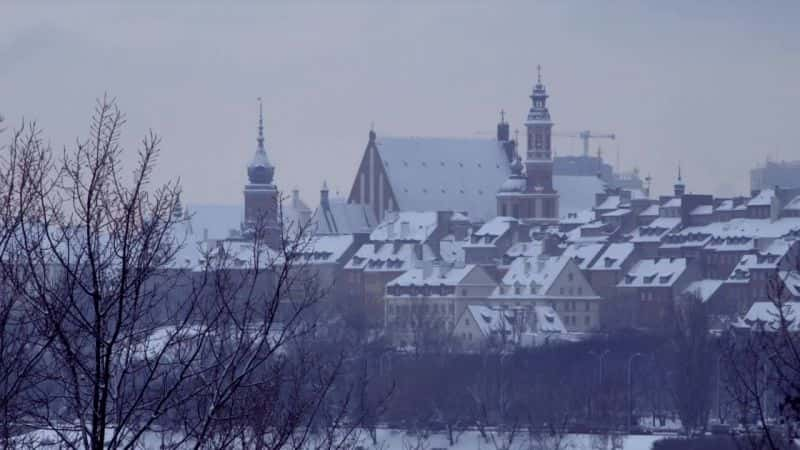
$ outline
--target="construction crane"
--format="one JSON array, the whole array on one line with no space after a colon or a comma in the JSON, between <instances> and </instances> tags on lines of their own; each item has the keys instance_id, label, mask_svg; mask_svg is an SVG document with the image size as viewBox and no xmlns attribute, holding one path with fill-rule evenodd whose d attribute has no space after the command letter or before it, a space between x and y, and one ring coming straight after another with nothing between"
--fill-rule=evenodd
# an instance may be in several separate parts
<instances>
[{"instance_id":1,"label":"construction crane","mask_svg":"<svg viewBox=\"0 0 800 450\"><path fill-rule=\"evenodd\" d=\"M615 140L615 133L594 133L588 130L575 132L554 132L553 135L557 137L580 138L583 142L583 157L589 157L589 139L608 139Z\"/></svg>"}]
</instances>

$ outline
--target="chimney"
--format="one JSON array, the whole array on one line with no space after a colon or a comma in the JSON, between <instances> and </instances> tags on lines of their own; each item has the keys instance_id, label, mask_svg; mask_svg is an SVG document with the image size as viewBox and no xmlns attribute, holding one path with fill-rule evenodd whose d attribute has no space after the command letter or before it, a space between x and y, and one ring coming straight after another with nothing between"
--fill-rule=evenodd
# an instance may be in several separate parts
<instances>
[{"instance_id":1,"label":"chimney","mask_svg":"<svg viewBox=\"0 0 800 450\"><path fill-rule=\"evenodd\" d=\"M204 228L203 231L203 241L208 241L208 228Z\"/></svg>"},{"instance_id":2,"label":"chimney","mask_svg":"<svg viewBox=\"0 0 800 450\"><path fill-rule=\"evenodd\" d=\"M329 209L330 205L329 204L329 192L327 184L327 182L323 182L322 189L321 187L320 194L320 204L321 208L325 210Z\"/></svg>"},{"instance_id":3,"label":"chimney","mask_svg":"<svg viewBox=\"0 0 800 450\"><path fill-rule=\"evenodd\" d=\"M395 231L394 222L389 221L387 225L387 239L390 240L394 240L395 238Z\"/></svg>"},{"instance_id":4,"label":"chimney","mask_svg":"<svg viewBox=\"0 0 800 450\"><path fill-rule=\"evenodd\" d=\"M433 270L433 262L429 260L422 262L422 276L423 280L429 279L432 274Z\"/></svg>"},{"instance_id":5,"label":"chimney","mask_svg":"<svg viewBox=\"0 0 800 450\"><path fill-rule=\"evenodd\" d=\"M408 239L410 236L410 223L407 221L402 221L400 224L401 229L400 232L400 238L403 239Z\"/></svg>"},{"instance_id":6,"label":"chimney","mask_svg":"<svg viewBox=\"0 0 800 450\"><path fill-rule=\"evenodd\" d=\"M780 197L779 198L780 192L780 188L775 185L773 195L771 199L770 208L770 220L773 222L779 218L782 207L782 203Z\"/></svg>"},{"instance_id":7,"label":"chimney","mask_svg":"<svg viewBox=\"0 0 800 450\"><path fill-rule=\"evenodd\" d=\"M295 188L295 189L292 190L292 206L295 208L299 208L300 203L299 190Z\"/></svg>"},{"instance_id":8,"label":"chimney","mask_svg":"<svg viewBox=\"0 0 800 450\"><path fill-rule=\"evenodd\" d=\"M421 243L418 243L414 244L414 251L416 260L421 261L423 257L423 248Z\"/></svg>"}]
</instances>

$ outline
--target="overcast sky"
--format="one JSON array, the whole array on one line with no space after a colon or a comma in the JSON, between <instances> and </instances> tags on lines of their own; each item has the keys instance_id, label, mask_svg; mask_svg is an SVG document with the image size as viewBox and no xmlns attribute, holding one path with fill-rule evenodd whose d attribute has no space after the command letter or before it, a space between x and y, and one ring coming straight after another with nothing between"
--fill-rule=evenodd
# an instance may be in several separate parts
<instances>
[{"instance_id":1,"label":"overcast sky","mask_svg":"<svg viewBox=\"0 0 800 450\"><path fill-rule=\"evenodd\" d=\"M766 159L800 159L797 135L800 105L800 2L658 1L647 2L419 1L333 1L278 3L257 6L250 2L162 2L151 1L135 7L119 2L17 2L0 0L0 111L13 127L22 117L38 119L53 145L63 146L86 134L94 100L106 91L116 97L129 120L123 139L131 155L138 141L150 127L164 137L158 178L181 177L188 203L240 203L246 165L256 147L257 97L264 97L268 155L277 167L276 180L283 191L298 187L309 204L315 206L323 179L346 196L365 146L371 121L379 135L452 136L493 135L499 109L504 108L513 128L522 126L538 64L542 65L555 127L562 131L586 129L616 132L618 141L601 143L613 163L618 151L623 170L635 167L653 176L655 193L665 192L673 182L680 161L689 191L728 195L744 193L749 189L748 170ZM557 154L579 154L580 142L563 138L553 142Z\"/></svg>"}]
</instances>

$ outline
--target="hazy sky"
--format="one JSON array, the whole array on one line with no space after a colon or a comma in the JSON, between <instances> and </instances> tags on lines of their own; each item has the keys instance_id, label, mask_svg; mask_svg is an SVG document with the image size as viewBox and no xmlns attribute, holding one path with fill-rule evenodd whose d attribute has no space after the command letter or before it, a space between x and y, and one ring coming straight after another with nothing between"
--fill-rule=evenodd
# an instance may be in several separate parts
<instances>
[{"instance_id":1,"label":"hazy sky","mask_svg":"<svg viewBox=\"0 0 800 450\"><path fill-rule=\"evenodd\" d=\"M257 97L264 97L268 154L277 167L276 180L282 190L298 187L309 204L316 205L322 179L346 195L365 146L371 121L379 135L456 136L493 135L500 107L505 109L514 129L525 119L537 64L541 64L556 128L563 131L586 129L616 132L617 142L601 142L612 163L618 151L624 170L635 166L653 175L656 194L670 188L680 161L689 191L726 195L744 193L749 188L748 169L766 159L800 159L797 137L800 105L800 2L656 1L649 2L417 1L331 1L255 4L251 2L144 2L143 6L128 6L123 2L0 2L0 111L13 127L22 117L38 119L54 145L65 145L86 134L94 100L106 91L117 97L129 120L123 138L131 156L138 141L150 127L163 135L163 145L158 178L181 177L187 202L240 203L246 165L256 147ZM558 154L580 153L580 142L562 138L553 143Z\"/></svg>"}]
</instances>

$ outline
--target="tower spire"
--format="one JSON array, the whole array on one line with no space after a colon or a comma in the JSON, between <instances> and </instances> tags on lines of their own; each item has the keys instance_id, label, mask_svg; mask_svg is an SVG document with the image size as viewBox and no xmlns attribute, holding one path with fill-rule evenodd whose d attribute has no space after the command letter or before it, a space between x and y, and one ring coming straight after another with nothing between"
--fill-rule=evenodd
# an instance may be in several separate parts
<instances>
[{"instance_id":1,"label":"tower spire","mask_svg":"<svg viewBox=\"0 0 800 450\"><path fill-rule=\"evenodd\" d=\"M262 98L258 96L259 110L259 115L258 136L257 140L258 144L258 151L264 151L264 141L263 128L264 130L263 121L263 107Z\"/></svg>"},{"instance_id":2,"label":"tower spire","mask_svg":"<svg viewBox=\"0 0 800 450\"><path fill-rule=\"evenodd\" d=\"M541 84L541 65L539 64L537 64L537 83L540 84Z\"/></svg>"},{"instance_id":3,"label":"tower spire","mask_svg":"<svg viewBox=\"0 0 800 450\"><path fill-rule=\"evenodd\" d=\"M257 138L257 148L253 157L248 166L248 178L251 183L256 184L268 184L272 183L274 174L274 168L269 161L266 151L264 141L264 132L263 107L262 98L258 96L259 110L258 135Z\"/></svg>"}]
</instances>

